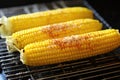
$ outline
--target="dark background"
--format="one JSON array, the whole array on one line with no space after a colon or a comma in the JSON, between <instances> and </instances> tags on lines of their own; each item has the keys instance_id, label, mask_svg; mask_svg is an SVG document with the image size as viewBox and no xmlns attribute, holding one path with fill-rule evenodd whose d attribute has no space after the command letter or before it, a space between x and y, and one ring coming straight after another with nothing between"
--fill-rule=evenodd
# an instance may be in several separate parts
<instances>
[{"instance_id":1,"label":"dark background","mask_svg":"<svg viewBox=\"0 0 120 80\"><path fill-rule=\"evenodd\" d=\"M118 0L88 0L90 4L94 7L101 16L114 28L119 28L120 30L120 1Z\"/></svg>"},{"instance_id":2,"label":"dark background","mask_svg":"<svg viewBox=\"0 0 120 80\"><path fill-rule=\"evenodd\" d=\"M44 2L55 1L53 0L0 0L0 8L8 7L15 6L19 6L23 5L37 3Z\"/></svg>"}]
</instances>

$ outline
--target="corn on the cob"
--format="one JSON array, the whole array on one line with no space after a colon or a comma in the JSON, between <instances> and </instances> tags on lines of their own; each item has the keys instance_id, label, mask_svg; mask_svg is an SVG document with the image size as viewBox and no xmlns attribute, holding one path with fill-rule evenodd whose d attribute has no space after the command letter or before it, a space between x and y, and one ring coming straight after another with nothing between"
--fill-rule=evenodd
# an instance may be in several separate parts
<instances>
[{"instance_id":1,"label":"corn on the cob","mask_svg":"<svg viewBox=\"0 0 120 80\"><path fill-rule=\"evenodd\" d=\"M55 39L51 39L40 42L37 42L26 45L23 50L21 50L20 58L23 63L27 65L34 66L38 66L51 64L64 62L67 61L75 60L85 58L102 54L109 52L114 49L120 46L120 35L118 31L119 30L109 29L108 30L104 30L100 31L92 32L79 35L75 35L67 37Z\"/></svg>"},{"instance_id":2,"label":"corn on the cob","mask_svg":"<svg viewBox=\"0 0 120 80\"><path fill-rule=\"evenodd\" d=\"M69 7L71 8L66 8L54 10L51 10L42 12L38 12L29 14L25 14L11 17L7 18L3 17L1 20L2 27L1 25L0 28L0 33L3 35L10 35L15 32L18 31L25 29L31 28L34 27L46 25L56 23L63 22L76 19L85 18L93 18L93 14L92 11L86 8L82 7Z\"/></svg>"},{"instance_id":3,"label":"corn on the cob","mask_svg":"<svg viewBox=\"0 0 120 80\"><path fill-rule=\"evenodd\" d=\"M85 33L88 32L99 30L102 28L102 24L97 20L91 19L77 19L79 20L75 20L61 23L49 25L41 27L34 28L30 29L24 30L14 33L13 34L12 36L7 38L8 47L10 51L12 51L11 46L12 48L11 44L13 44L19 49L21 49L26 45L30 43L37 42L35 41L40 41L52 38L58 38L72 35Z\"/></svg>"}]
</instances>

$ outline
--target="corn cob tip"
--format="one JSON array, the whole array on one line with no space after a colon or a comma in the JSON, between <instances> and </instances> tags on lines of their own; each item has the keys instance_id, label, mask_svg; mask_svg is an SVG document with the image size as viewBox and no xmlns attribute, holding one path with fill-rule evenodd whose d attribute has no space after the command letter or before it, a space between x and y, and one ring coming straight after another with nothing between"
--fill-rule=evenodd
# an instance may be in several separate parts
<instances>
[{"instance_id":1,"label":"corn cob tip","mask_svg":"<svg viewBox=\"0 0 120 80\"><path fill-rule=\"evenodd\" d=\"M4 36L7 35L11 35L11 26L10 22L9 22L7 17L3 16L0 20L0 34Z\"/></svg>"},{"instance_id":2,"label":"corn cob tip","mask_svg":"<svg viewBox=\"0 0 120 80\"><path fill-rule=\"evenodd\" d=\"M13 39L12 38L11 36L7 36L6 38L7 50L10 52L20 51L19 50L15 45L14 43L17 41Z\"/></svg>"},{"instance_id":3,"label":"corn cob tip","mask_svg":"<svg viewBox=\"0 0 120 80\"><path fill-rule=\"evenodd\" d=\"M25 59L23 55L24 53L24 49L21 49L20 54L20 61L24 64L26 63L26 59L25 61L26 57Z\"/></svg>"}]
</instances>

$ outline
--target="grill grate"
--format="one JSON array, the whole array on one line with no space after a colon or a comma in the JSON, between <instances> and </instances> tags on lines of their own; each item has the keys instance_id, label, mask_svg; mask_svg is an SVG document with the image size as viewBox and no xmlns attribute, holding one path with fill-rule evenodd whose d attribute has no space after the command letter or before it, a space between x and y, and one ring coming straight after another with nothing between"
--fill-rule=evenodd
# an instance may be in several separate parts
<instances>
[{"instance_id":1,"label":"grill grate","mask_svg":"<svg viewBox=\"0 0 120 80\"><path fill-rule=\"evenodd\" d=\"M63 62L65 63L51 65L35 67L26 66L21 63L19 59L19 54L18 52L12 53L8 53L7 49L6 48L5 39L1 38L0 41L0 61L2 69L3 70L5 75L8 80L55 80L70 80L74 79L87 80L107 80L116 79L114 80L120 79L120 52L119 48L111 52L106 54L93 57L85 59L68 62ZM100 20L104 25L104 28L111 28L109 24L92 8L86 1L82 2L81 0L77 0L73 2L73 0L68 1L64 1L60 0L55 2L47 3L36 4L19 7L8 8L2 9L0 11L1 16L5 15L8 16L17 15L23 13L28 13L40 11L51 9L60 8L70 6L86 6L93 10L96 18ZM10 12L7 10L11 10L11 12Z\"/></svg>"}]
</instances>

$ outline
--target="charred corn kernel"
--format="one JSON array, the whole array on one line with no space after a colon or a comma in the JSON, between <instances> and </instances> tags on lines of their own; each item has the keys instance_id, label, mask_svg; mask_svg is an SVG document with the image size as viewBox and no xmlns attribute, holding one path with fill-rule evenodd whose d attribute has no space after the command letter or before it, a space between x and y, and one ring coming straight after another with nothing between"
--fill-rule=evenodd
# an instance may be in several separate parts
<instances>
[{"instance_id":1,"label":"charred corn kernel","mask_svg":"<svg viewBox=\"0 0 120 80\"><path fill-rule=\"evenodd\" d=\"M25 14L11 17L7 18L3 17L1 20L1 24L2 24L0 27L0 33L3 35L10 35L15 32L18 31L26 29L35 27L40 26L51 24L56 23L63 22L76 19L85 18L93 18L93 14L92 11L86 8L82 7L68 7L70 8L65 8L61 9L51 10L42 12L38 12L29 14Z\"/></svg>"},{"instance_id":2,"label":"charred corn kernel","mask_svg":"<svg viewBox=\"0 0 120 80\"><path fill-rule=\"evenodd\" d=\"M58 38L72 35L85 33L88 32L99 30L102 28L102 24L97 20L89 19L77 19L79 20L75 20L61 23L49 25L41 27L34 28L20 31L12 34L12 36L7 38L8 47L10 51L13 51L14 49L14 48L12 49L13 45L12 47L13 43L18 49L21 49L26 45L33 42L40 41L53 38Z\"/></svg>"},{"instance_id":3,"label":"charred corn kernel","mask_svg":"<svg viewBox=\"0 0 120 80\"><path fill-rule=\"evenodd\" d=\"M83 34L79 35L75 35L67 37L54 39L51 39L39 42L32 43L25 46L23 50L21 50L20 58L23 63L27 65L34 66L38 66L51 64L64 62L67 61L75 60L85 58L102 54L109 52L116 48L120 46L120 35L118 31L119 30L111 29L107 29L109 30L104 30L93 32Z\"/></svg>"}]
</instances>

